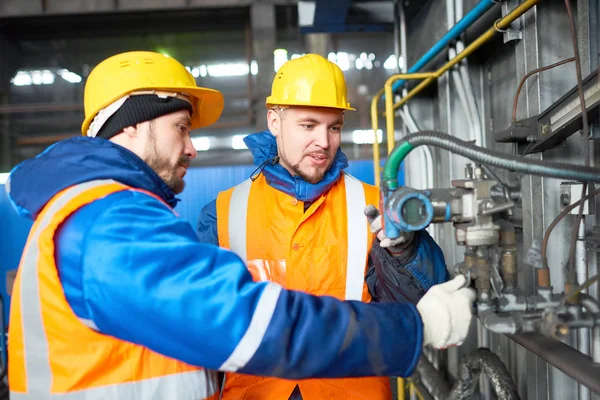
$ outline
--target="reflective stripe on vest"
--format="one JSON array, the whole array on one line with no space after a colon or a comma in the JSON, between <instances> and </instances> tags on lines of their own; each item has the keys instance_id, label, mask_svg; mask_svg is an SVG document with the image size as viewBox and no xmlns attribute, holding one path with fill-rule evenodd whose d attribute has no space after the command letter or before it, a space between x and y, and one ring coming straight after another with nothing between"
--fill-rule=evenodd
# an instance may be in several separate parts
<instances>
[{"instance_id":1,"label":"reflective stripe on vest","mask_svg":"<svg viewBox=\"0 0 600 400\"><path fill-rule=\"evenodd\" d=\"M229 212L228 228L230 243L230 250L237 254L242 260L247 261L247 243L246 238L247 216L247 211L249 195L252 182L250 178L243 182L234 188L231 196ZM239 229L239 227L244 227L244 229Z\"/></svg>"},{"instance_id":2,"label":"reflective stripe on vest","mask_svg":"<svg viewBox=\"0 0 600 400\"><path fill-rule=\"evenodd\" d=\"M40 254L40 240L48 233L48 229L52 224L57 213L77 197L87 191L104 186L120 186L125 190L138 190L118 183L112 180L97 180L76 185L66 190L56 198L48 208L41 213L39 221L34 224L20 264L20 297L24 361L27 383L27 393L11 391L10 395L11 399L71 399L75 400L118 399L177 399L194 400L210 398L218 393L217 372L200 369L134 381L118 383L69 392L52 394L52 384L53 376L50 364L49 345L44 324L40 288L38 265L40 258L47 257L47 254Z\"/></svg>"},{"instance_id":3,"label":"reflective stripe on vest","mask_svg":"<svg viewBox=\"0 0 600 400\"><path fill-rule=\"evenodd\" d=\"M348 253L347 258L348 262L347 266L346 283L346 300L356 300L360 301L362 297L365 269L365 261L367 258L367 251L368 233L365 227L365 223L364 210L366 206L366 202L365 195L362 183L355 178L345 173L344 178L346 193L347 215Z\"/></svg>"},{"instance_id":4,"label":"reflective stripe on vest","mask_svg":"<svg viewBox=\"0 0 600 400\"><path fill-rule=\"evenodd\" d=\"M345 300L362 300L366 259L368 250L368 232L365 228L364 208L366 207L366 200L362 182L347 174L343 175L346 193L347 217L347 242L348 240ZM250 189L252 182L249 178L234 188L230 199L228 224L229 248L244 260L247 260L246 240L247 228L247 212Z\"/></svg>"},{"instance_id":5,"label":"reflective stripe on vest","mask_svg":"<svg viewBox=\"0 0 600 400\"><path fill-rule=\"evenodd\" d=\"M204 370L188 372L140 381L123 383L116 385L104 386L67 393L54 394L44 393L33 394L31 388L28 394L14 392L10 393L10 400L112 400L116 399L123 400L141 400L145 399L162 400L172 399L179 400L196 400L209 398L206 382L216 382L209 390L214 394L218 391L217 381L218 377L216 372ZM32 384L37 384L37 380Z\"/></svg>"}]
</instances>

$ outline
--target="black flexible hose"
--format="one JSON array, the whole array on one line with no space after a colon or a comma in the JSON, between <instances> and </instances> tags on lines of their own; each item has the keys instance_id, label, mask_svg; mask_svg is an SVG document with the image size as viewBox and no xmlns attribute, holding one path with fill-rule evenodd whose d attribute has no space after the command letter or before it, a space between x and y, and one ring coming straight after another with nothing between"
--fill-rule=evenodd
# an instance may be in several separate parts
<instances>
[{"instance_id":1,"label":"black flexible hose","mask_svg":"<svg viewBox=\"0 0 600 400\"><path fill-rule=\"evenodd\" d=\"M485 348L480 348L475 351L464 356L459 367L458 379L451 388L440 372L434 368L424 356L422 356L417 368L419 373L419 377L431 395L437 399L452 400L468 400L472 399L480 373L485 374L489 378L491 385L498 400L519 400L520 398L515 384L503 363L497 355Z\"/></svg>"},{"instance_id":2,"label":"black flexible hose","mask_svg":"<svg viewBox=\"0 0 600 400\"><path fill-rule=\"evenodd\" d=\"M448 134L435 131L423 131L408 136L400 140L388 158L384 172L384 180L389 181L397 180L398 167L407 154L416 147L426 145L438 147L487 165L527 174L571 180L594 182L600 182L600 168L588 167L580 165L561 163L525 158L477 146L473 144L456 138Z\"/></svg>"},{"instance_id":3,"label":"black flexible hose","mask_svg":"<svg viewBox=\"0 0 600 400\"><path fill-rule=\"evenodd\" d=\"M480 348L474 352L469 354L464 357L459 368L459 379L453 387L447 399L450 400L467 400L472 399L477 379L480 373L484 373L488 378L498 400L516 400L520 399L516 386L504 364L496 354L485 348Z\"/></svg>"}]
</instances>

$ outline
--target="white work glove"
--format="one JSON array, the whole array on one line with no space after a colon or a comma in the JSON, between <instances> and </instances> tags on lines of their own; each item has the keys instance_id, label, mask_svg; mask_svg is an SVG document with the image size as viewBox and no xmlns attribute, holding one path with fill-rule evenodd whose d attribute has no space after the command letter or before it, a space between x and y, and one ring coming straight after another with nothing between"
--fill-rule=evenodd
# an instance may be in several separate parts
<instances>
[{"instance_id":1,"label":"white work glove","mask_svg":"<svg viewBox=\"0 0 600 400\"><path fill-rule=\"evenodd\" d=\"M475 290L465 287L466 279L464 275L459 275L450 281L431 287L416 305L424 324L423 346L430 345L438 350L453 346L460 346L467 336L472 317L472 304L476 298Z\"/></svg>"},{"instance_id":2,"label":"white work glove","mask_svg":"<svg viewBox=\"0 0 600 400\"><path fill-rule=\"evenodd\" d=\"M393 239L387 238L383 229L383 220L377 208L372 205L369 205L363 210L369 221L371 232L376 234L377 237L380 241L380 246L389 250L394 256L396 252L402 252L411 243L414 236L414 232L402 232L399 238Z\"/></svg>"}]
</instances>

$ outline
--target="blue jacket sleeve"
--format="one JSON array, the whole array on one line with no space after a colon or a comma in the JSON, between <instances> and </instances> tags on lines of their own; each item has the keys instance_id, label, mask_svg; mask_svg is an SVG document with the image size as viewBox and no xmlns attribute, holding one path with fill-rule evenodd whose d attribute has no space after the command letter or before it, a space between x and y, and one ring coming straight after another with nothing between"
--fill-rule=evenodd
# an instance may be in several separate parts
<instances>
[{"instance_id":1,"label":"blue jacket sleeve","mask_svg":"<svg viewBox=\"0 0 600 400\"><path fill-rule=\"evenodd\" d=\"M450 275L446 267L444 256L441 249L426 230L418 231L415 237L415 244L416 248L415 257L405 265L406 270L415 276L425 290L429 290L431 286L442 283L450 279Z\"/></svg>"},{"instance_id":2,"label":"blue jacket sleeve","mask_svg":"<svg viewBox=\"0 0 600 400\"><path fill-rule=\"evenodd\" d=\"M200 241L204 243L208 243L218 245L217 211L216 210L216 200L214 200L209 203L205 205L201 211L197 221L197 234Z\"/></svg>"},{"instance_id":3,"label":"blue jacket sleeve","mask_svg":"<svg viewBox=\"0 0 600 400\"><path fill-rule=\"evenodd\" d=\"M85 218L64 227L72 232L60 237L82 238L80 257L72 258L70 263L59 259L61 279L69 268L82 268L81 309L101 333L145 346L164 355L207 368L296 379L300 378L387 375L406 376L412 373L419 358L422 344L422 323L415 307L406 303L366 304L359 302L344 302L328 297L315 297L304 293L284 290L272 282L253 282L244 264L235 254L211 245L199 243L196 234L187 222L176 217L165 205L143 193L127 191L111 195L88 206L96 209L96 219ZM59 240L58 247L67 246Z\"/></svg>"}]
</instances>

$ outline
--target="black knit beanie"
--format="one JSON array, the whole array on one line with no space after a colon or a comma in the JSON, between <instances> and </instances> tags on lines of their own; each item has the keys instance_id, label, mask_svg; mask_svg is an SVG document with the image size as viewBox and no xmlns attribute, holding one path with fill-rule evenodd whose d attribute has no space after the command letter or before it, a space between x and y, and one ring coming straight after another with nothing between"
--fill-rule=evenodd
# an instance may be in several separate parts
<instances>
[{"instance_id":1,"label":"black knit beanie","mask_svg":"<svg viewBox=\"0 0 600 400\"><path fill-rule=\"evenodd\" d=\"M121 132L125 128L129 126L134 126L139 123L151 120L161 116L185 109L192 113L193 109L192 105L187 101L173 97L161 97L151 94L146 95L137 95L129 97L123 104L105 123L95 137L109 139Z\"/></svg>"}]
</instances>

